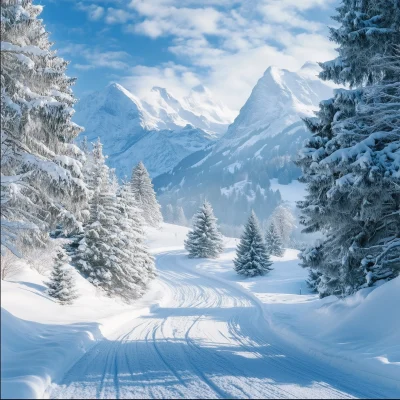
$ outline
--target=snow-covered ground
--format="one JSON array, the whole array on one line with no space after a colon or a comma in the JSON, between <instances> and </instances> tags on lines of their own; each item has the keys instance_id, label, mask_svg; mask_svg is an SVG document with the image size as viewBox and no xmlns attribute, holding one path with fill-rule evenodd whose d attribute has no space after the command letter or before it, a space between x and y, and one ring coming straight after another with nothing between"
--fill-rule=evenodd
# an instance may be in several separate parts
<instances>
[{"instance_id":1,"label":"snow-covered ground","mask_svg":"<svg viewBox=\"0 0 400 400\"><path fill-rule=\"evenodd\" d=\"M2 390L1 397L102 398L261 398L354 398L400 398L400 311L400 278L394 280L374 290L365 290L343 301L331 297L321 300L309 293L304 282L307 273L298 266L296 250L287 250L283 258L274 259L273 271L263 278L241 279L231 269L236 239L226 239L226 252L217 260L188 260L182 244L188 229L163 223L161 229L149 229L149 243L156 257L159 275L150 292L132 307L103 296L77 274L80 298L73 306L59 306L44 294L43 278L34 271L24 270L10 282L2 282Z\"/></svg>"}]
</instances>

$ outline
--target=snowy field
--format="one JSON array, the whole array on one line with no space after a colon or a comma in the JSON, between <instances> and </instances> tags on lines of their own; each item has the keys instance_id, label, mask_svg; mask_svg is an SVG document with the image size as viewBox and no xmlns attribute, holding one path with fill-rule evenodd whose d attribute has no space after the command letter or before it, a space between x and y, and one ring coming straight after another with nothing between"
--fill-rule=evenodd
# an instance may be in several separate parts
<instances>
[{"instance_id":1,"label":"snowy field","mask_svg":"<svg viewBox=\"0 0 400 400\"><path fill-rule=\"evenodd\" d=\"M188 229L163 223L161 229L149 229L149 244L155 256L159 275L148 294L132 306L105 297L76 273L80 297L72 306L60 306L45 294L44 278L34 271L25 269L11 281L2 281L2 333L1 338L2 398L237 398L400 398L400 311L400 277L374 290L364 290L342 301L329 297L322 300L308 291L304 281L308 273L298 266L297 251L288 249L283 258L274 258L273 271L263 278L242 279L231 269L237 239L225 239L226 251L216 260L188 259L182 245Z\"/></svg>"}]
</instances>

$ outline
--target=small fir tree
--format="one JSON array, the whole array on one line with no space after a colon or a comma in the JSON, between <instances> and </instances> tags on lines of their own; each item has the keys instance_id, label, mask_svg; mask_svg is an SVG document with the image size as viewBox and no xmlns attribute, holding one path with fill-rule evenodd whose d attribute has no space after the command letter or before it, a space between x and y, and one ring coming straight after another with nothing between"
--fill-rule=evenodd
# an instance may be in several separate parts
<instances>
[{"instance_id":1,"label":"small fir tree","mask_svg":"<svg viewBox=\"0 0 400 400\"><path fill-rule=\"evenodd\" d=\"M157 200L150 177L143 163L141 161L134 169L132 173L131 185L134 196L139 206L143 211L143 217L148 225L156 227L162 222L162 215L160 211L160 206Z\"/></svg>"},{"instance_id":2,"label":"small fir tree","mask_svg":"<svg viewBox=\"0 0 400 400\"><path fill-rule=\"evenodd\" d=\"M222 236L217 225L217 220L214 215L212 207L209 202L205 201L199 210L195 215L193 219L193 225L192 229L188 234L185 243L185 249L189 252L189 258L216 258L223 250L223 245Z\"/></svg>"},{"instance_id":3,"label":"small fir tree","mask_svg":"<svg viewBox=\"0 0 400 400\"><path fill-rule=\"evenodd\" d=\"M268 252L265 244L257 218L254 212L252 212L245 227L245 229L240 242L237 248L236 257L234 260L234 268L237 273L249 277L264 275L271 270L272 270Z\"/></svg>"},{"instance_id":4,"label":"small fir tree","mask_svg":"<svg viewBox=\"0 0 400 400\"><path fill-rule=\"evenodd\" d=\"M48 288L47 293L52 297L59 301L62 304L72 304L73 300L77 299L77 292L75 288L75 281L73 276L72 267L68 265L69 259L63 250L59 250L57 254L54 267L51 273L50 280L48 283Z\"/></svg>"},{"instance_id":5,"label":"small fir tree","mask_svg":"<svg viewBox=\"0 0 400 400\"><path fill-rule=\"evenodd\" d=\"M275 226L275 228L281 239L283 246L287 246L292 232L295 226L295 219L290 209L286 206L281 204L281 205L277 206L273 212L270 218L269 222Z\"/></svg>"},{"instance_id":6,"label":"small fir tree","mask_svg":"<svg viewBox=\"0 0 400 400\"><path fill-rule=\"evenodd\" d=\"M267 252L272 255L279 257L283 257L284 251L282 241L277 229L276 230L275 224L271 223L268 228L266 233L265 240Z\"/></svg>"},{"instance_id":7,"label":"small fir tree","mask_svg":"<svg viewBox=\"0 0 400 400\"><path fill-rule=\"evenodd\" d=\"M181 206L177 206L176 208L175 217L175 222L177 225L186 226L187 224L187 220L183 209Z\"/></svg>"},{"instance_id":8,"label":"small fir tree","mask_svg":"<svg viewBox=\"0 0 400 400\"><path fill-rule=\"evenodd\" d=\"M167 204L165 208L165 222L170 223L174 223L174 210L172 204Z\"/></svg>"}]
</instances>

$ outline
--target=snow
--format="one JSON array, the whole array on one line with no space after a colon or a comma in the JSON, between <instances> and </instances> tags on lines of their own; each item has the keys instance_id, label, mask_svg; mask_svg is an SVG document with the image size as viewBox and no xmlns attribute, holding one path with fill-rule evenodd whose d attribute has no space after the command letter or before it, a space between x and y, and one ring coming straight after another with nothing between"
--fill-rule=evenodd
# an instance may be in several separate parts
<instances>
[{"instance_id":1,"label":"snow","mask_svg":"<svg viewBox=\"0 0 400 400\"><path fill-rule=\"evenodd\" d=\"M76 275L80 298L72 306L60 306L45 296L42 276L27 268L11 281L2 281L2 397L99 398L294 398L398 398L400 394L400 354L398 345L400 286L400 277L374 289L366 289L342 301L332 297L321 299L308 292L304 281L308 272L298 266L297 251L288 248L282 258L272 257L274 269L264 277L242 279L234 272L232 261L238 239L225 238L225 250L219 259L188 259L183 244L188 228L163 223L160 228L147 228L148 242L156 259L159 275L146 297L130 306L103 296L81 277Z\"/></svg>"},{"instance_id":2,"label":"snow","mask_svg":"<svg viewBox=\"0 0 400 400\"><path fill-rule=\"evenodd\" d=\"M279 184L276 178L270 180L271 189L275 191L279 190L283 201L288 203L294 206L297 201L303 200L306 194L306 185L302 183L297 180L293 180L290 184Z\"/></svg>"},{"instance_id":3,"label":"snow","mask_svg":"<svg viewBox=\"0 0 400 400\"><path fill-rule=\"evenodd\" d=\"M216 148L220 150L234 147L241 143L240 148L245 149L263 138L279 134L285 128L299 121L304 117L312 117L318 108L319 102L323 99L331 97L333 89L314 76L310 76L310 72L315 66L310 63L298 72L293 72L283 69L279 69L273 66L269 67L253 89L251 94L232 125L230 125L227 132L219 142ZM247 141L242 140L247 137Z\"/></svg>"},{"instance_id":4,"label":"snow","mask_svg":"<svg viewBox=\"0 0 400 400\"><path fill-rule=\"evenodd\" d=\"M157 299L162 298L158 281L154 283L150 292L138 302L131 306L105 296L75 271L79 296L73 305L60 305L45 294L47 279L25 265L22 271L10 281L1 281L2 303L1 326L1 368L2 372L1 398L42 398L51 382L61 379L67 370L98 342L105 339L116 327L127 319L150 312L150 308L157 306Z\"/></svg>"},{"instance_id":5,"label":"snow","mask_svg":"<svg viewBox=\"0 0 400 400\"><path fill-rule=\"evenodd\" d=\"M76 106L76 113L73 118L81 125L85 127L85 134L90 142L100 138L104 146L105 153L109 156L107 164L116 169L118 176L122 178L126 175L130 175L132 167L141 160L146 160L146 166L152 177L168 172L185 157L194 152L202 149L208 145L227 129L228 122L210 122L206 117L198 115L186 108L165 89L156 87L144 98L140 99L118 83L108 85L104 90L90 94L82 99Z\"/></svg>"}]
</instances>

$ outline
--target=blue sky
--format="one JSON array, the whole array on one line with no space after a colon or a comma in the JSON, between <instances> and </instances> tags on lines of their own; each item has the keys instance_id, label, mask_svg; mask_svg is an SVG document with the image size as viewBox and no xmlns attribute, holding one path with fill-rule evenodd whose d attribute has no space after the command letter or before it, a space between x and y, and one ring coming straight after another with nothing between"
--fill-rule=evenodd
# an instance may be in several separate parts
<instances>
[{"instance_id":1,"label":"blue sky","mask_svg":"<svg viewBox=\"0 0 400 400\"><path fill-rule=\"evenodd\" d=\"M340 0L130 0L40 0L36 2L45 6L42 17L60 55L70 61L69 74L79 78L74 91L79 98L91 91L101 89L111 82L119 82L137 95L142 96L154 86L162 86L178 97L185 95L193 86L202 83L211 90L216 98L237 111L249 96L252 88L268 66L273 65L295 71L306 61L324 61L335 57L334 44L327 39L328 31L327 26L334 24L330 17Z\"/></svg>"}]
</instances>

